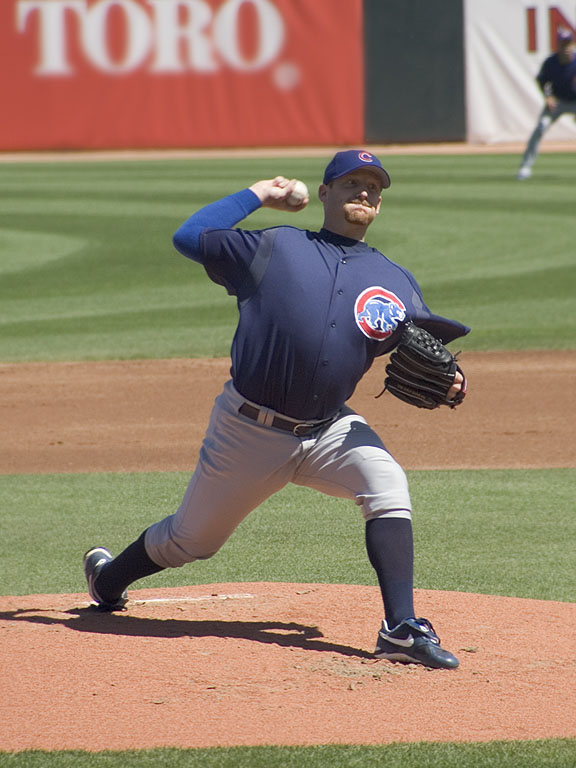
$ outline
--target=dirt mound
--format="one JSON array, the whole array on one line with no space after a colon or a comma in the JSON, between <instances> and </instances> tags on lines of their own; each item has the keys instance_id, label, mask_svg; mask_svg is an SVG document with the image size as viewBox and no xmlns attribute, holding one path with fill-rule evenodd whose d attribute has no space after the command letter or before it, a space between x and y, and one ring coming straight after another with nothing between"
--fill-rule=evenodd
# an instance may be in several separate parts
<instances>
[{"instance_id":1,"label":"dirt mound","mask_svg":"<svg viewBox=\"0 0 576 768\"><path fill-rule=\"evenodd\" d=\"M576 735L573 716L576 669L570 633L565 630L576 621L576 606L562 603L445 592L416 591L417 611L433 618L444 645L458 655L462 664L458 670L433 670L372 659L381 610L379 590L373 587L340 585L243 583L132 591L128 612L104 615L87 608L86 595L42 595L0 599L0 625L4 658L18 658L18 662L5 667L2 684L0 749L127 749L166 746L196 747L267 744L287 745L332 743L379 744L402 741L476 741L548 738ZM553 645L535 640L535 628L544 628Z\"/></svg>"}]
</instances>

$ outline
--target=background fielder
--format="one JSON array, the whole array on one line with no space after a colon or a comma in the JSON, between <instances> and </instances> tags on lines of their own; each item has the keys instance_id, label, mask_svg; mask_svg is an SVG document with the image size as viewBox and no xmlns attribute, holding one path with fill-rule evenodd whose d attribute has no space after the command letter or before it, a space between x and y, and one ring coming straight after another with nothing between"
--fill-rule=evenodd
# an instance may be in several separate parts
<instances>
[{"instance_id":1,"label":"background fielder","mask_svg":"<svg viewBox=\"0 0 576 768\"><path fill-rule=\"evenodd\" d=\"M410 496L405 474L368 423L345 404L374 359L395 349L406 323L413 322L447 343L469 331L464 325L431 313L412 274L364 242L366 231L380 210L382 190L390 187L390 177L374 154L356 149L337 153L327 167L318 193L324 209L324 224L319 233L286 226L254 231L234 227L261 206L282 210L300 211L309 201L291 207L287 201L296 183L281 176L259 182L197 211L177 231L173 241L180 252L203 265L209 277L236 297L240 316L232 346L231 377L216 400L196 467L178 511L148 528L115 559L104 547L94 547L83 558L90 595L101 610L122 610L127 600L126 586L143 576L215 555L246 515L289 481L356 502L366 519L366 549L381 587L385 616L375 649L378 657L448 668L459 666L455 656L442 648L430 621L416 618L413 600L413 549ZM458 372L449 394L456 397L464 378Z\"/></svg>"},{"instance_id":2,"label":"background fielder","mask_svg":"<svg viewBox=\"0 0 576 768\"><path fill-rule=\"evenodd\" d=\"M528 141L517 176L517 180L525 180L531 177L532 169L538 154L541 141L545 133L558 118L567 113L572 113L576 116L576 46L573 35L567 30L562 29L558 31L557 40L558 50L544 61L536 78L538 84L544 96L545 103L535 128Z\"/></svg>"}]
</instances>

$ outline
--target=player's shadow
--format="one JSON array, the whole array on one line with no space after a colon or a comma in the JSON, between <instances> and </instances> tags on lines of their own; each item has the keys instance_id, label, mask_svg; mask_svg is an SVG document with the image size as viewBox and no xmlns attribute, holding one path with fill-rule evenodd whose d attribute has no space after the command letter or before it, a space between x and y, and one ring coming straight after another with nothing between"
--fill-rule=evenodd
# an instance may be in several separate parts
<instances>
[{"instance_id":1,"label":"player's shadow","mask_svg":"<svg viewBox=\"0 0 576 768\"><path fill-rule=\"evenodd\" d=\"M373 654L361 649L325 641L322 632L316 627L293 622L269 621L245 621L161 619L134 617L124 613L103 613L90 608L75 608L60 612L58 616L46 616L47 608L23 609L0 612L0 621L14 621L65 627L80 632L138 637L168 638L173 637L190 637L194 638L209 637L245 639L265 644L272 644L287 648L298 648L312 651L334 653L350 657L373 659Z\"/></svg>"}]
</instances>

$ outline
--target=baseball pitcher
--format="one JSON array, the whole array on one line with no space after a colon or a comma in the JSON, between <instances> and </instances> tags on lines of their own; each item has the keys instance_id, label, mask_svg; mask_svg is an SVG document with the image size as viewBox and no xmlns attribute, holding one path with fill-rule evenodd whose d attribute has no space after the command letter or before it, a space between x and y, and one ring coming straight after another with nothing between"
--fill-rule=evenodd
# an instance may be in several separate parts
<instances>
[{"instance_id":1,"label":"baseball pitcher","mask_svg":"<svg viewBox=\"0 0 576 768\"><path fill-rule=\"evenodd\" d=\"M384 389L408 403L423 408L458 407L465 397L466 381L462 370L444 345L469 332L468 327L430 312L413 275L364 241L367 230L380 211L383 193L390 187L390 177L377 157L364 150L339 151L327 165L318 193L324 212L323 227L314 232L284 224L258 231L236 227L261 206L295 214L306 206L310 197L296 194L300 184L282 176L261 180L197 211L175 232L174 246L185 256L202 265L208 277L236 299L239 320L232 345L230 378L215 402L197 464L178 511L150 526L115 559L105 547L92 547L83 558L90 597L100 610L122 610L127 600L127 586L146 575L214 556L250 512L290 482L353 502L364 515L367 555L377 575L385 611L374 654L380 658L450 669L458 666L458 658L443 648L430 620L416 616L413 595L413 548L411 503L406 474L365 419L346 404L375 358L389 355Z\"/></svg>"}]
</instances>

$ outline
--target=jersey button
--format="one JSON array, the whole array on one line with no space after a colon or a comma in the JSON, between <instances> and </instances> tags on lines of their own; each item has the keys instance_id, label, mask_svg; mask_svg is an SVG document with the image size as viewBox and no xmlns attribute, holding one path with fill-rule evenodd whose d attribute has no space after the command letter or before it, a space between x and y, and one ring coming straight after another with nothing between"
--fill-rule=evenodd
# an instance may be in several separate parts
<instances>
[{"instance_id":1,"label":"jersey button","mask_svg":"<svg viewBox=\"0 0 576 768\"><path fill-rule=\"evenodd\" d=\"M346 264L347 263L347 259L346 258L342 258L341 261L342 264Z\"/></svg>"},{"instance_id":2,"label":"jersey button","mask_svg":"<svg viewBox=\"0 0 576 768\"><path fill-rule=\"evenodd\" d=\"M316 395L313 395L313 400L316 401L319 399L319 395L318 394L314 394Z\"/></svg>"},{"instance_id":3,"label":"jersey button","mask_svg":"<svg viewBox=\"0 0 576 768\"><path fill-rule=\"evenodd\" d=\"M330 324L332 328L335 328L336 327L336 323L335 322L331 322L331 324Z\"/></svg>"},{"instance_id":4,"label":"jersey button","mask_svg":"<svg viewBox=\"0 0 576 768\"><path fill-rule=\"evenodd\" d=\"M337 293L339 294L337 295L341 295L343 294L343 290L341 289L339 289Z\"/></svg>"}]
</instances>

